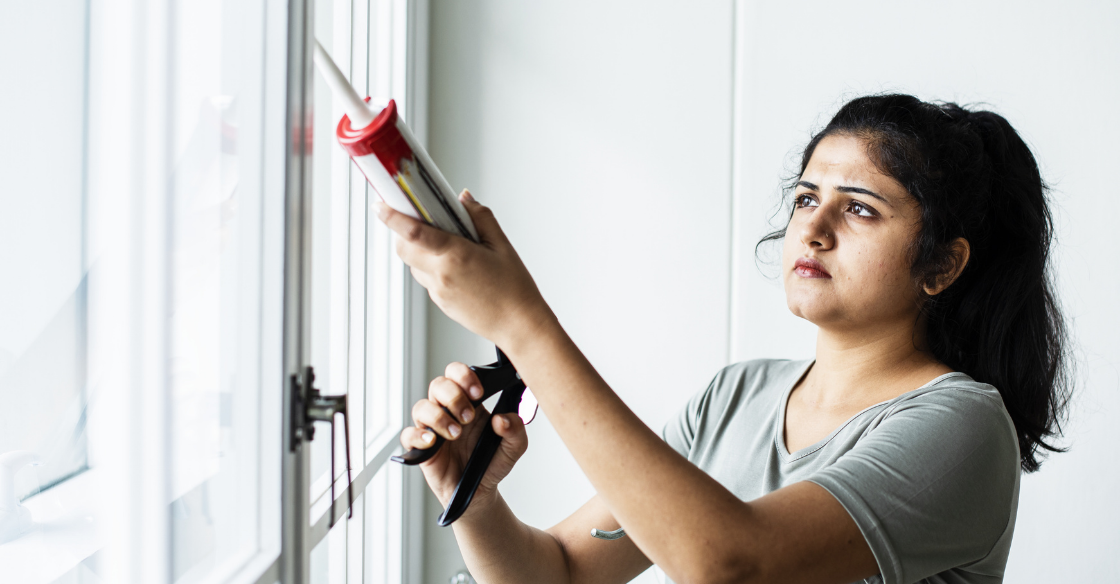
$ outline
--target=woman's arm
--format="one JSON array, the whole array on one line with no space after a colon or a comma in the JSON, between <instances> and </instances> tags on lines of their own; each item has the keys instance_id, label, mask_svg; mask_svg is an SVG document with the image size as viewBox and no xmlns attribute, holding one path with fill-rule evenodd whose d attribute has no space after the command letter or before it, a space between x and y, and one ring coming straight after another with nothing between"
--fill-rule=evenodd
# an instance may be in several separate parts
<instances>
[{"instance_id":1,"label":"woman's arm","mask_svg":"<svg viewBox=\"0 0 1120 584\"><path fill-rule=\"evenodd\" d=\"M499 494L485 502L473 501L468 513L452 524L456 539L468 569L479 582L498 584L530 582L545 584L567 584L571 582L563 549L558 541L550 535L519 521Z\"/></svg>"},{"instance_id":2,"label":"woman's arm","mask_svg":"<svg viewBox=\"0 0 1120 584\"><path fill-rule=\"evenodd\" d=\"M561 327L489 211L467 195L462 198L483 239L480 246L417 222L382 205L377 209L382 220L399 235L397 251L438 306L453 319L499 345L511 359L609 511L627 531L637 548L680 583L765 582L847 582L878 573L876 563L856 524L838 502L821 487L807 483L791 485L755 501L744 502L675 452L638 419L606 384Z\"/></svg>"},{"instance_id":3,"label":"woman's arm","mask_svg":"<svg viewBox=\"0 0 1120 584\"><path fill-rule=\"evenodd\" d=\"M572 515L546 532L526 525L516 518L499 494L474 512L453 523L456 538L468 568L478 581L490 584L521 584L529 582L544 584L625 584L650 566L650 562L628 537L612 541L598 540L590 535L591 526L611 530L619 527L598 497L592 499Z\"/></svg>"},{"instance_id":4,"label":"woman's arm","mask_svg":"<svg viewBox=\"0 0 1120 584\"><path fill-rule=\"evenodd\" d=\"M605 383L556 322L510 344L506 352L531 387L548 418L609 509L641 550L677 582L849 582L878 573L877 565L858 527L841 505L824 489L808 482L791 485L752 502L744 502L667 445L638 418Z\"/></svg>"},{"instance_id":5,"label":"woman's arm","mask_svg":"<svg viewBox=\"0 0 1120 584\"><path fill-rule=\"evenodd\" d=\"M452 524L467 566L481 581L498 584L532 582L565 584L627 582L651 564L630 541L603 541L590 537L591 528L614 530L619 526L597 497L546 533L523 524L513 514L496 488L527 449L528 441L524 425L517 414L488 415L483 407L473 408L470 399L482 394L478 376L461 362L447 365L445 375L431 381L428 398L418 401L412 411L414 426L402 430L400 443L407 448L427 448L437 433L448 441L433 457L420 465L428 485L444 506L450 500L467 461L484 427L489 425L502 440L498 451L488 467L468 509L460 519Z\"/></svg>"}]
</instances>

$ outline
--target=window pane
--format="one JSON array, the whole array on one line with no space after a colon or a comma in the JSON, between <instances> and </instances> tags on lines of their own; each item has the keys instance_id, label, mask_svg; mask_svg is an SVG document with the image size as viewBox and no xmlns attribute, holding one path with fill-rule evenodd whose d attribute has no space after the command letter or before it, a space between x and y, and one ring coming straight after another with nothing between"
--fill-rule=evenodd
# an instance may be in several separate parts
<instances>
[{"instance_id":1,"label":"window pane","mask_svg":"<svg viewBox=\"0 0 1120 584\"><path fill-rule=\"evenodd\" d=\"M376 456L388 440L394 441L402 425L403 395L406 390L402 385L404 350L404 304L402 294L405 278L411 278L394 253L392 233L377 218L372 208L367 206L369 232L366 249L368 284L366 306L367 351L366 356L366 436L367 456ZM389 98L395 98L403 116L408 101L403 98L403 71L406 65L399 50L406 14L403 4L385 0L372 0L369 5L368 24L370 39L365 57L369 65L369 73L365 90L377 102L387 102ZM377 200L377 193L370 188L365 188L367 201Z\"/></svg>"},{"instance_id":2,"label":"window pane","mask_svg":"<svg viewBox=\"0 0 1120 584\"><path fill-rule=\"evenodd\" d=\"M0 290L0 391L5 405L0 410L0 454L17 450L31 451L41 458L42 466L17 473L17 496L22 498L52 486L86 468L85 398L86 374L86 293L85 190L84 185L87 19L85 0L67 0L53 3L8 3L0 20L0 48L7 56L0 66L2 76L34 91L5 91L0 101L8 114L4 118L0 157L4 162L4 210L0 215L0 265L4 268ZM44 115L50 116L49 131L44 126Z\"/></svg>"},{"instance_id":3,"label":"window pane","mask_svg":"<svg viewBox=\"0 0 1120 584\"><path fill-rule=\"evenodd\" d=\"M317 545L311 551L309 560L310 584L348 584L346 566L347 560L346 551L348 523L340 520ZM360 562L360 557L354 559Z\"/></svg>"},{"instance_id":4,"label":"window pane","mask_svg":"<svg viewBox=\"0 0 1120 584\"><path fill-rule=\"evenodd\" d=\"M260 367L262 194L260 188L264 4L259 1L195 0L173 3L172 154L171 336L170 341L171 488L172 572L177 582L191 582L238 565L258 550L258 449L261 402Z\"/></svg>"},{"instance_id":5,"label":"window pane","mask_svg":"<svg viewBox=\"0 0 1120 584\"><path fill-rule=\"evenodd\" d=\"M366 581L375 584L396 584L401 582L402 534L402 466L390 463L380 469L365 490L366 510Z\"/></svg>"},{"instance_id":6,"label":"window pane","mask_svg":"<svg viewBox=\"0 0 1120 584\"><path fill-rule=\"evenodd\" d=\"M313 127L311 237L311 363L316 373L316 386L326 394L347 394L351 375L360 381L363 374L360 360L351 361L348 356L352 348L360 351L365 338L360 322L352 328L351 317L362 309L362 294L351 295L351 286L363 287L362 262L353 270L351 248L351 243L364 241L364 223L352 223L350 187L351 161L336 141L335 128L343 113L335 104L330 90L322 76L315 72L313 76ZM316 0L314 20L316 38L332 56L343 72L349 71L351 2L339 0ZM311 446L311 498L313 522L327 507L331 478L329 473L331 464L330 435L325 423L321 425ZM335 479L345 475L345 452L341 422L336 431ZM351 433L361 433L361 424L351 423ZM360 468L361 461L354 460L355 469Z\"/></svg>"},{"instance_id":7,"label":"window pane","mask_svg":"<svg viewBox=\"0 0 1120 584\"><path fill-rule=\"evenodd\" d=\"M367 248L367 268L369 284L367 295L367 329L368 333L366 395L367 455L374 454L381 449L387 434L397 434L400 405L393 398L400 395L400 362L403 337L401 333L403 310L400 292L404 271L393 250L392 233L377 218L372 208L368 208L370 231ZM403 67L393 56L394 39L398 28L395 24L394 2L386 0L371 0L369 7L368 28L370 36L366 57L369 71L365 91L375 100L382 103L395 96L402 114L406 104L394 90L394 73ZM378 200L376 192L367 187L369 201Z\"/></svg>"},{"instance_id":8,"label":"window pane","mask_svg":"<svg viewBox=\"0 0 1120 584\"><path fill-rule=\"evenodd\" d=\"M368 251L370 285L368 290L367 311L367 335L368 340L367 369L367 435L370 441L365 445L376 450L381 446L374 440L383 439L386 432L395 432L400 411L399 400L392 400L393 395L399 396L401 392L399 387L394 391L390 390L392 365L391 356L391 333L390 320L393 313L390 295L390 272L396 259L391 250L392 242L391 233L376 217L372 217Z\"/></svg>"}]
</instances>

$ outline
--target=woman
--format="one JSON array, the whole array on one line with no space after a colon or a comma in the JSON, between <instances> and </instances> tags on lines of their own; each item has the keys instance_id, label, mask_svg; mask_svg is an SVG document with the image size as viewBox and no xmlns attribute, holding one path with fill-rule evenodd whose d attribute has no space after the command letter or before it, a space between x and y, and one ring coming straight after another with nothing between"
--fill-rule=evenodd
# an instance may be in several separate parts
<instances>
[{"instance_id":1,"label":"woman","mask_svg":"<svg viewBox=\"0 0 1120 584\"><path fill-rule=\"evenodd\" d=\"M901 94L858 98L846 104L804 150L799 177L789 190L792 208L786 228L763 239L783 241L782 272L789 310L819 326L815 361L760 360L728 366L657 436L621 402L566 335L488 209L462 194L484 241L477 246L380 206L381 218L398 234L398 253L438 306L452 318L501 347L516 366L598 494L572 515L546 532L525 526L507 508L496 487L527 448L526 433L517 415L490 416L469 406L479 382L464 364L452 363L413 410L415 425L402 431L404 447L427 447L438 433L452 442L421 468L432 491L446 505L483 423L491 424L504 441L469 509L453 527L467 565L479 581L490 583L626 582L655 562L675 582L1001 582L1014 527L1020 471L1036 471L1066 403L1065 331L1046 271L1052 224L1037 164L1029 149L1005 119L993 113L924 102ZM628 537L609 542L590 537L590 529L613 530L622 526Z\"/></svg>"}]
</instances>

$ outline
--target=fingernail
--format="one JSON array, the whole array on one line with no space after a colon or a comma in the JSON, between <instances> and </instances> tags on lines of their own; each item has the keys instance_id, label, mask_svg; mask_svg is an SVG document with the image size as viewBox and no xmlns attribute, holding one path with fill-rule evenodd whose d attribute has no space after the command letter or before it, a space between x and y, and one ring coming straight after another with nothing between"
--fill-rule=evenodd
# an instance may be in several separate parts
<instances>
[{"instance_id":1,"label":"fingernail","mask_svg":"<svg viewBox=\"0 0 1120 584\"><path fill-rule=\"evenodd\" d=\"M388 207L381 201L375 201L373 204L373 208L379 219L384 220L387 214Z\"/></svg>"},{"instance_id":2,"label":"fingernail","mask_svg":"<svg viewBox=\"0 0 1120 584\"><path fill-rule=\"evenodd\" d=\"M482 398L483 394L482 388L476 385L470 386L469 393L471 398L476 400Z\"/></svg>"},{"instance_id":3,"label":"fingernail","mask_svg":"<svg viewBox=\"0 0 1120 584\"><path fill-rule=\"evenodd\" d=\"M461 199L471 202L477 202L469 190L464 190L462 194L461 195Z\"/></svg>"},{"instance_id":4,"label":"fingernail","mask_svg":"<svg viewBox=\"0 0 1120 584\"><path fill-rule=\"evenodd\" d=\"M461 413L461 418L464 423L469 423L473 418L473 409L469 408L465 408Z\"/></svg>"},{"instance_id":5,"label":"fingernail","mask_svg":"<svg viewBox=\"0 0 1120 584\"><path fill-rule=\"evenodd\" d=\"M434 439L434 434L431 432L424 432L421 437L422 441L426 443L431 443Z\"/></svg>"},{"instance_id":6,"label":"fingernail","mask_svg":"<svg viewBox=\"0 0 1120 584\"><path fill-rule=\"evenodd\" d=\"M456 424L450 424L448 428L449 434L454 438L458 437L462 429Z\"/></svg>"}]
</instances>

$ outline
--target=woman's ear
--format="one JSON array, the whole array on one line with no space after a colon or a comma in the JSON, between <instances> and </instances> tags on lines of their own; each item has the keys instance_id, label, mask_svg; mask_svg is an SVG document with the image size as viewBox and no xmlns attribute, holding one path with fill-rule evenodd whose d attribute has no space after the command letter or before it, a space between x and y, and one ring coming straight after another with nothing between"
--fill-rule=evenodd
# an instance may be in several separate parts
<instances>
[{"instance_id":1,"label":"woman's ear","mask_svg":"<svg viewBox=\"0 0 1120 584\"><path fill-rule=\"evenodd\" d=\"M944 291L959 277L968 263L970 256L970 244L964 237L959 237L950 244L949 256L946 268L943 272L934 276L927 284L923 285L924 292L930 296L934 296Z\"/></svg>"}]
</instances>

